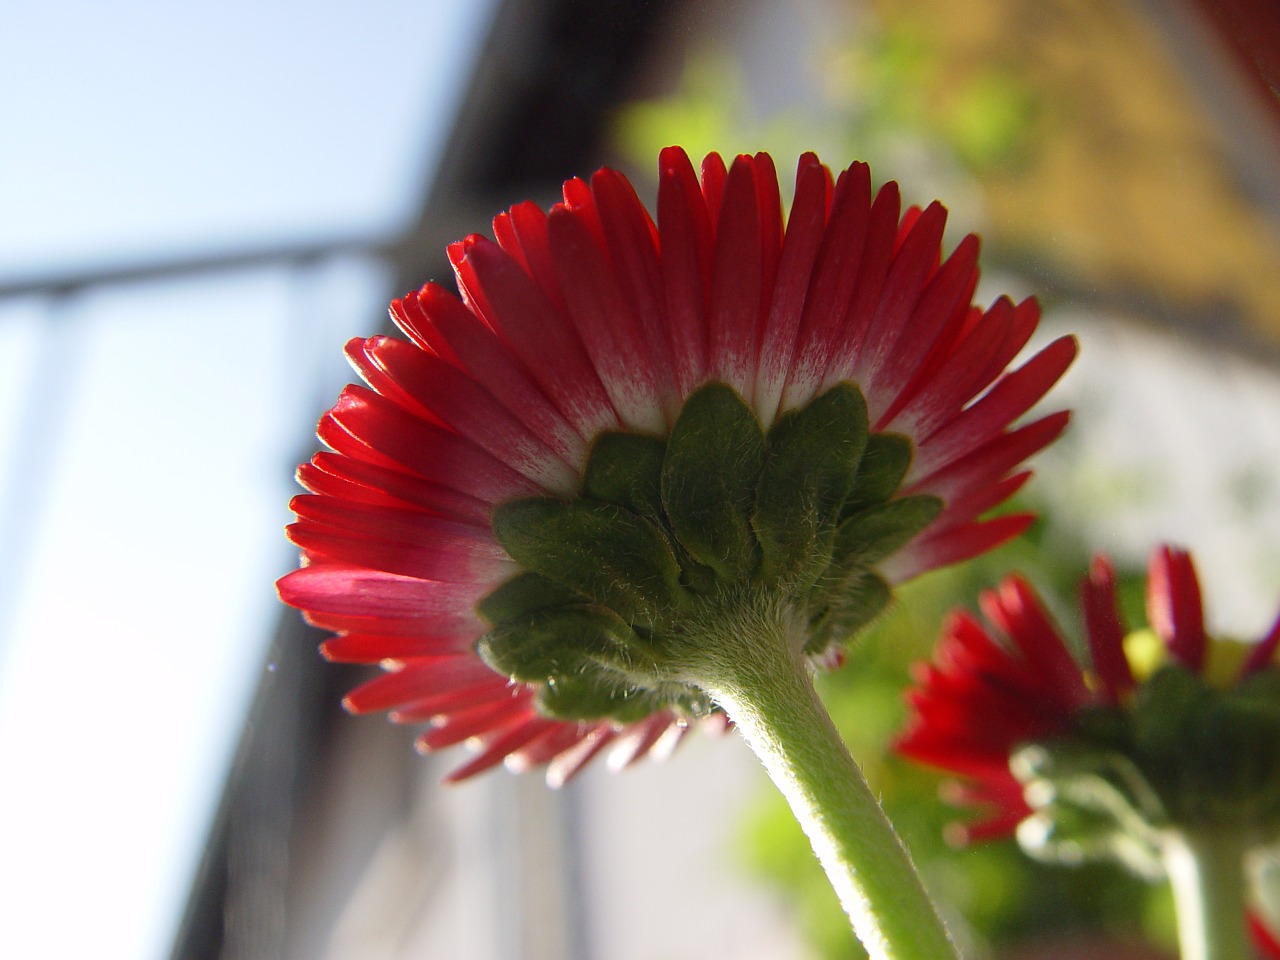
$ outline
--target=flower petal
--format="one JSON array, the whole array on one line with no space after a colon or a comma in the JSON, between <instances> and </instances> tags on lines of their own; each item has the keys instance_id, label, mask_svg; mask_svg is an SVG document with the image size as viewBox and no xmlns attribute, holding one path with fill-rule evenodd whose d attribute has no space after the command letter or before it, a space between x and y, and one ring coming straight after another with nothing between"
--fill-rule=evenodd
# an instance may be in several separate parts
<instances>
[{"instance_id":1,"label":"flower petal","mask_svg":"<svg viewBox=\"0 0 1280 960\"><path fill-rule=\"evenodd\" d=\"M1077 354L1077 343L1073 337L1062 337L1052 343L1017 370L1004 376L990 391L947 423L920 441L917 458L908 476L909 481L933 471L941 465L986 442L1027 411L1055 384Z\"/></svg>"},{"instance_id":2,"label":"flower petal","mask_svg":"<svg viewBox=\"0 0 1280 960\"><path fill-rule=\"evenodd\" d=\"M613 267L587 221L595 211L561 205L553 209L549 219L552 250L568 309L580 338L612 404L626 427L643 432L661 433L666 426L654 364L639 321L613 275Z\"/></svg>"},{"instance_id":3,"label":"flower petal","mask_svg":"<svg viewBox=\"0 0 1280 960\"><path fill-rule=\"evenodd\" d=\"M485 582L450 582L425 580L373 570L348 563L319 561L288 574L277 583L283 601L313 614L364 617L378 617L399 621L415 621L424 624L424 632L449 632L471 630L478 636L484 626L473 612L474 605L495 585Z\"/></svg>"},{"instance_id":4,"label":"flower petal","mask_svg":"<svg viewBox=\"0 0 1280 960\"><path fill-rule=\"evenodd\" d=\"M662 258L662 270L671 354L674 364L675 383L682 397L686 396L704 380L708 364L707 306L709 295L713 233L712 223L696 175L686 154L678 148L668 148L661 153L659 165L658 221Z\"/></svg>"},{"instance_id":5,"label":"flower petal","mask_svg":"<svg viewBox=\"0 0 1280 960\"><path fill-rule=\"evenodd\" d=\"M787 378L797 349L797 336L814 266L823 238L831 203L833 185L830 173L813 153L805 153L798 163L793 203L787 222L762 342L754 398L756 412L766 430L777 416Z\"/></svg>"},{"instance_id":6,"label":"flower petal","mask_svg":"<svg viewBox=\"0 0 1280 960\"><path fill-rule=\"evenodd\" d=\"M619 420L588 354L567 316L553 305L535 282L496 244L475 235L450 252L459 285L471 305L500 336L525 369L532 374L544 393L586 440L603 430L616 428Z\"/></svg>"},{"instance_id":7,"label":"flower petal","mask_svg":"<svg viewBox=\"0 0 1280 960\"><path fill-rule=\"evenodd\" d=\"M355 338L347 344L347 354L353 365L375 391L429 422L436 422L469 439L544 488L569 495L577 490L577 467L584 457L585 446L573 438L571 427L546 406L524 408L522 417L507 409L481 385L448 362L403 341L381 336L368 339Z\"/></svg>"},{"instance_id":8,"label":"flower petal","mask_svg":"<svg viewBox=\"0 0 1280 960\"><path fill-rule=\"evenodd\" d=\"M298 470L298 482L309 492L346 501L397 507L414 507L440 516L465 522L488 524L491 505L461 492L406 473L332 453L320 452Z\"/></svg>"},{"instance_id":9,"label":"flower petal","mask_svg":"<svg viewBox=\"0 0 1280 960\"><path fill-rule=\"evenodd\" d=\"M1106 700L1111 703L1118 703L1134 688L1134 678L1123 648L1125 630L1119 609L1114 570L1106 556L1098 556L1092 561L1088 575L1081 585L1081 600L1092 663Z\"/></svg>"},{"instance_id":10,"label":"flower petal","mask_svg":"<svg viewBox=\"0 0 1280 960\"><path fill-rule=\"evenodd\" d=\"M1207 644L1199 585L1192 559L1186 551L1165 544L1154 551L1149 562L1147 586L1147 614L1150 625L1164 641L1171 655L1192 671L1203 672L1207 652Z\"/></svg>"},{"instance_id":11,"label":"flower petal","mask_svg":"<svg viewBox=\"0 0 1280 960\"><path fill-rule=\"evenodd\" d=\"M360 461L409 472L431 482L493 503L521 496L535 495L544 491L538 485L471 441L437 425L428 423L372 392L357 386L347 386L333 409L322 419L318 429L319 437L334 450Z\"/></svg>"}]
</instances>

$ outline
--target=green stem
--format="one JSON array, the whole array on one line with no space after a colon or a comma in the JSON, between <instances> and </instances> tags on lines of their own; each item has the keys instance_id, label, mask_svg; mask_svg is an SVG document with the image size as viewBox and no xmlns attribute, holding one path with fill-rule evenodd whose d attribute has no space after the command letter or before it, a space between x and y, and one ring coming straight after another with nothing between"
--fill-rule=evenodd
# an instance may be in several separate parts
<instances>
[{"instance_id":1,"label":"green stem","mask_svg":"<svg viewBox=\"0 0 1280 960\"><path fill-rule=\"evenodd\" d=\"M764 629L726 656L715 656L713 643L690 673L730 716L789 803L808 838L871 960L945 960L959 956L905 849L839 735L814 688L806 661L780 630Z\"/></svg>"},{"instance_id":2,"label":"green stem","mask_svg":"<svg viewBox=\"0 0 1280 960\"><path fill-rule=\"evenodd\" d=\"M1228 830L1199 832L1181 831L1167 833L1163 846L1163 859L1174 896L1181 960L1248 960L1252 955L1248 942L1245 920L1245 900L1246 884L1243 839Z\"/></svg>"}]
</instances>

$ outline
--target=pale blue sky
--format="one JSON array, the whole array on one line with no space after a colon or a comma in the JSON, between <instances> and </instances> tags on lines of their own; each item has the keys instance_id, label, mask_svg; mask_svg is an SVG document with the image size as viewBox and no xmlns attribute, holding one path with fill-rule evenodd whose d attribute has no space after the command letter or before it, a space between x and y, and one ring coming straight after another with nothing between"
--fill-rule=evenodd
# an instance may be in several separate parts
<instances>
[{"instance_id":1,"label":"pale blue sky","mask_svg":"<svg viewBox=\"0 0 1280 960\"><path fill-rule=\"evenodd\" d=\"M345 260L302 273L276 269L86 293L52 309L42 301L0 302L0 530L31 532L0 552L0 575L20 587L0 638L0 864L0 956L150 960L166 956L245 707L262 672L269 629L279 610L271 582L293 562L283 538L291 461L303 451L321 402L342 380L341 343L381 322L387 277L376 264ZM0 7L0 279L276 240L388 234L414 215L490 5L405 0L182 3L15 0ZM37 430L55 439L48 475L40 474L19 426L35 396ZM61 417L48 398L66 398Z\"/></svg>"}]
</instances>

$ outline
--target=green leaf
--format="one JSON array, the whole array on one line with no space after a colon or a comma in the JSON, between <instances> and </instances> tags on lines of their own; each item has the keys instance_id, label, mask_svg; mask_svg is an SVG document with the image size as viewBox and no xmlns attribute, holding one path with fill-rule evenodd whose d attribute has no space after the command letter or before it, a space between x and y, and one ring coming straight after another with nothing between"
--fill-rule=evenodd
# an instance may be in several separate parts
<instances>
[{"instance_id":1,"label":"green leaf","mask_svg":"<svg viewBox=\"0 0 1280 960\"><path fill-rule=\"evenodd\" d=\"M659 530L638 515L616 505L583 500L565 501L552 498L532 498L510 501L495 508L492 523L496 538L519 565L612 609L629 623L651 624L663 613L683 601L679 565Z\"/></svg>"},{"instance_id":2,"label":"green leaf","mask_svg":"<svg viewBox=\"0 0 1280 960\"><path fill-rule=\"evenodd\" d=\"M681 544L694 560L713 569L722 580L734 583L750 576L757 562L756 545L750 523L757 483L764 459L765 439L758 419L733 388L713 382L698 389L686 401L668 441L661 482L662 501L668 521Z\"/></svg>"},{"instance_id":3,"label":"green leaf","mask_svg":"<svg viewBox=\"0 0 1280 960\"><path fill-rule=\"evenodd\" d=\"M797 573L811 581L827 565L831 547L824 542L854 484L870 432L866 404L859 390L852 384L840 384L802 408L785 413L769 431L763 469L760 475L752 524L762 551L761 578L769 580Z\"/></svg>"}]
</instances>

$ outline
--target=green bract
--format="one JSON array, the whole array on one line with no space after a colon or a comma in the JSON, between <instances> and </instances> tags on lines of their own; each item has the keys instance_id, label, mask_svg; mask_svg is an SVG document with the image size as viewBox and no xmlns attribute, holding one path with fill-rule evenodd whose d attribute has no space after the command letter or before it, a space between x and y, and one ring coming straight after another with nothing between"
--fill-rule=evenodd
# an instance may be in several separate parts
<instances>
[{"instance_id":1,"label":"green bract","mask_svg":"<svg viewBox=\"0 0 1280 960\"><path fill-rule=\"evenodd\" d=\"M478 652L495 670L538 688L542 711L560 719L634 719L666 706L694 714L708 707L691 664L705 640L739 632L738 625L764 621L783 626L810 655L822 652L874 618L887 604L891 589L874 568L936 518L943 504L934 496L894 497L911 461L911 445L904 436L870 433L866 404L857 387L845 382L779 418L766 435L753 411L731 387L711 382L689 396L667 440L637 434L607 433L595 440L584 475L582 495L577 499L531 498L502 503L493 514L494 535L524 571L484 598L478 609L493 627L479 640Z\"/></svg>"},{"instance_id":2,"label":"green bract","mask_svg":"<svg viewBox=\"0 0 1280 960\"><path fill-rule=\"evenodd\" d=\"M1067 861L1090 857L1114 857L1143 874L1158 875L1162 838L1166 832L1230 830L1246 838L1249 845L1271 843L1280 836L1280 669L1262 668L1225 689L1212 686L1202 676L1176 663L1161 668L1136 689L1130 708L1098 707L1080 714L1073 734L1047 743L1028 745L1014 755L1012 769L1028 788L1028 798L1038 810L1033 826L1018 833L1025 848L1042 858Z\"/></svg>"}]
</instances>

